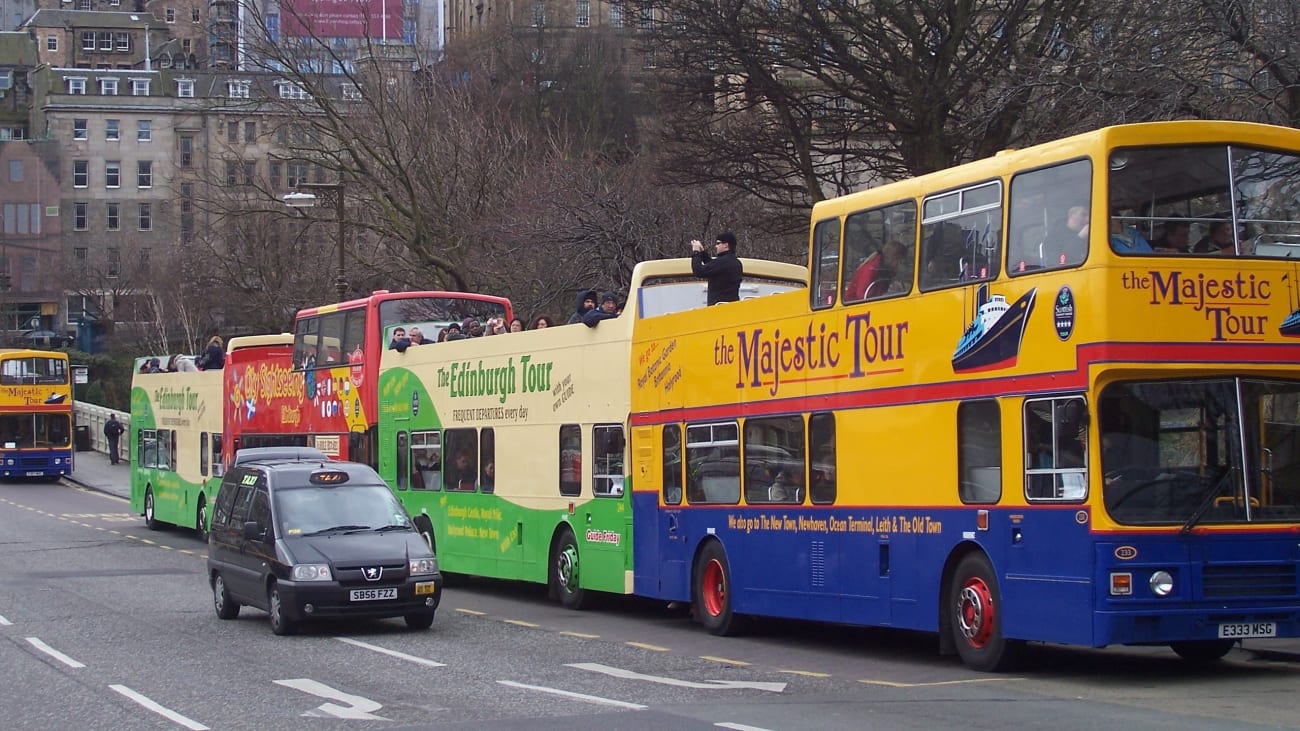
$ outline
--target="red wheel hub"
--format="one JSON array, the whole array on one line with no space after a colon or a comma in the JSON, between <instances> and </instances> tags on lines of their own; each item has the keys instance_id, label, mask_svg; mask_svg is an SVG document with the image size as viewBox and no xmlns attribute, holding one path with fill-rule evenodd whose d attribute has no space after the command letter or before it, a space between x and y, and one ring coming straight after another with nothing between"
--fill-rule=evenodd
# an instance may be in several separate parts
<instances>
[{"instance_id":1,"label":"red wheel hub","mask_svg":"<svg viewBox=\"0 0 1300 731\"><path fill-rule=\"evenodd\" d=\"M958 593L956 604L956 620L963 635L971 647L978 649L985 649L993 634L996 616L991 590L981 577L970 577Z\"/></svg>"},{"instance_id":2,"label":"red wheel hub","mask_svg":"<svg viewBox=\"0 0 1300 731\"><path fill-rule=\"evenodd\" d=\"M726 602L726 590L723 567L718 559L710 559L706 564L703 571L701 591L705 609L709 616L716 617L722 615Z\"/></svg>"}]
</instances>

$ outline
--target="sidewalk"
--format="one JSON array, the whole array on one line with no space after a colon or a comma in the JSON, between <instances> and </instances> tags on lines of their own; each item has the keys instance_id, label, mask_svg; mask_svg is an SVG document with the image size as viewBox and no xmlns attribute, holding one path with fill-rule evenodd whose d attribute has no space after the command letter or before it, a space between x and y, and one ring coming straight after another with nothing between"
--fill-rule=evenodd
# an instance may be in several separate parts
<instances>
[{"instance_id":1,"label":"sidewalk","mask_svg":"<svg viewBox=\"0 0 1300 731\"><path fill-rule=\"evenodd\" d=\"M111 464L107 454L96 451L75 452L72 476L63 478L74 485L127 499L130 497L130 466L128 460L122 458L116 466Z\"/></svg>"}]
</instances>

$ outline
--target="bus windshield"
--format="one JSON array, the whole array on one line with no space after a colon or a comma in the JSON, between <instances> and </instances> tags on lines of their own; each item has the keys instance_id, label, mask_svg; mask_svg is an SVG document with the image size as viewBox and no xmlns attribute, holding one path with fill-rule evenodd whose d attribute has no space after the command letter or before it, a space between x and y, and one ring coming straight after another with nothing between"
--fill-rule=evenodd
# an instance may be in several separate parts
<instances>
[{"instance_id":1,"label":"bus windshield","mask_svg":"<svg viewBox=\"0 0 1300 731\"><path fill-rule=\"evenodd\" d=\"M1123 148L1112 151L1109 161L1111 235L1124 243L1112 242L1112 248L1121 253L1143 253L1148 247L1133 246L1135 238L1145 239L1156 254L1237 255L1284 258L1300 257L1300 203L1295 194L1295 182L1300 176L1300 156L1232 144L1176 147Z\"/></svg>"},{"instance_id":2,"label":"bus windshield","mask_svg":"<svg viewBox=\"0 0 1300 731\"><path fill-rule=\"evenodd\" d=\"M1214 379L1116 384L1103 391L1100 410L1105 506L1115 521L1128 524L1181 524L1190 529L1194 524L1293 521L1300 519L1300 383L1241 379Z\"/></svg>"},{"instance_id":3,"label":"bus windshield","mask_svg":"<svg viewBox=\"0 0 1300 731\"><path fill-rule=\"evenodd\" d=\"M646 278L639 289L639 317L643 318L707 307L707 284L695 276L661 276ZM805 283L776 278L745 276L740 288L740 300L752 299L776 293L804 289Z\"/></svg>"},{"instance_id":4,"label":"bus windshield","mask_svg":"<svg viewBox=\"0 0 1300 731\"><path fill-rule=\"evenodd\" d=\"M385 300L379 305L380 325L385 338L390 337L392 328L399 325L408 329L413 325L423 327L428 337L435 337L442 328L451 323L460 323L466 319L473 319L482 323L491 318L497 318L504 321L508 314L505 304L495 300L482 300L459 296L437 297L426 296Z\"/></svg>"}]
</instances>

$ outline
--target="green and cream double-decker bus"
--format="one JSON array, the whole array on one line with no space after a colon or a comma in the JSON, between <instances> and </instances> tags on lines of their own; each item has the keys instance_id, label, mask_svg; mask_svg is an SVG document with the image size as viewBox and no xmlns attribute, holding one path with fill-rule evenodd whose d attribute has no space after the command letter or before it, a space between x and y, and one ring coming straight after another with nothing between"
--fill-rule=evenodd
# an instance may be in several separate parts
<instances>
[{"instance_id":1,"label":"green and cream double-decker bus","mask_svg":"<svg viewBox=\"0 0 1300 731\"><path fill-rule=\"evenodd\" d=\"M629 365L661 358L665 353L632 353L634 325L641 318L705 306L705 283L691 274L689 259L643 262L634 269L624 312L591 328L578 324L519 333L450 341L384 352L379 379L379 468L437 554L444 572L549 584L552 596L569 607L581 607L590 592L634 593L631 490L624 484L631 383ZM804 288L808 279L805 267L746 259L742 299Z\"/></svg>"},{"instance_id":2,"label":"green and cream double-decker bus","mask_svg":"<svg viewBox=\"0 0 1300 731\"><path fill-rule=\"evenodd\" d=\"M167 524L193 529L205 541L209 510L222 478L223 392L223 371L141 373L138 361L132 385L129 443L131 470L131 510L144 516L148 528L157 529Z\"/></svg>"}]
</instances>

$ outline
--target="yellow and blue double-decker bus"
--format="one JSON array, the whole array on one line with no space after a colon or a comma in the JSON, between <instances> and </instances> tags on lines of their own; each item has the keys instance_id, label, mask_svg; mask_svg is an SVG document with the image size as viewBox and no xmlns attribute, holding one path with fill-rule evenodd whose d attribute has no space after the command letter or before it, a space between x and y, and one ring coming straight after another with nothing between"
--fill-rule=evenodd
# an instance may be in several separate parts
<instances>
[{"instance_id":1,"label":"yellow and blue double-decker bus","mask_svg":"<svg viewBox=\"0 0 1300 731\"><path fill-rule=\"evenodd\" d=\"M1187 121L1107 128L818 203L811 214L809 290L636 321L631 352L630 464L635 592L694 604L695 616L713 633L729 634L750 614L930 631L974 669L1004 669L1026 640L1079 645L1166 645L1190 660L1219 659L1240 639L1300 636L1300 130L1243 123Z\"/></svg>"},{"instance_id":2,"label":"yellow and blue double-decker bus","mask_svg":"<svg viewBox=\"0 0 1300 731\"><path fill-rule=\"evenodd\" d=\"M73 400L67 353L25 349L0 349L0 476L7 478L28 478L35 477L55 479L72 473L72 428Z\"/></svg>"}]
</instances>

